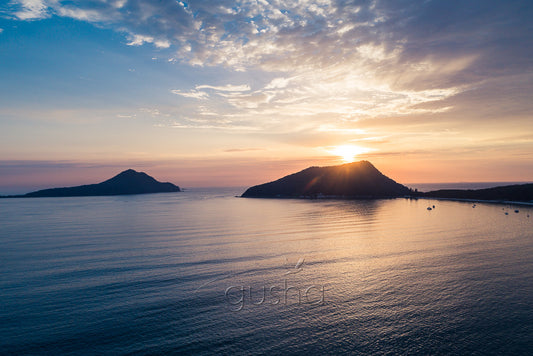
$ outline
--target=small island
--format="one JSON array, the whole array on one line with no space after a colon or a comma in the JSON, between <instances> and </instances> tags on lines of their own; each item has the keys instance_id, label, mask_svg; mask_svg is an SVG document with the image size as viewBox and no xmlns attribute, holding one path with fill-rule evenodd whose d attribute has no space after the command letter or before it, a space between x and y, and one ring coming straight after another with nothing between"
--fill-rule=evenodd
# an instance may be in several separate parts
<instances>
[{"instance_id":1,"label":"small island","mask_svg":"<svg viewBox=\"0 0 533 356\"><path fill-rule=\"evenodd\" d=\"M336 166L318 167L310 167L294 174L289 175L275 181L251 187L245 191L242 197L275 198L332 198L355 199L392 198L408 195L412 193L410 189L385 176L368 161L360 161Z\"/></svg>"},{"instance_id":2,"label":"small island","mask_svg":"<svg viewBox=\"0 0 533 356\"><path fill-rule=\"evenodd\" d=\"M49 197L68 197L91 196L106 196L119 195L142 194L158 193L177 192L181 191L179 187L171 183L166 182L164 183L160 182L143 172L138 172L132 169L128 169L120 173L112 178L97 184L84 185L71 187L45 189L21 195L6 196L3 198L10 198Z\"/></svg>"},{"instance_id":3,"label":"small island","mask_svg":"<svg viewBox=\"0 0 533 356\"><path fill-rule=\"evenodd\" d=\"M271 198L302 198L313 199L320 198L353 199L372 199L404 197L409 198L437 199L502 203L516 202L526 204L533 204L533 183L501 186L491 188L471 190L451 189L426 192L418 192L398 183L384 175L368 161L360 161L342 165L323 167L310 167L299 172L284 177L275 181L250 187L240 197Z\"/></svg>"}]
</instances>

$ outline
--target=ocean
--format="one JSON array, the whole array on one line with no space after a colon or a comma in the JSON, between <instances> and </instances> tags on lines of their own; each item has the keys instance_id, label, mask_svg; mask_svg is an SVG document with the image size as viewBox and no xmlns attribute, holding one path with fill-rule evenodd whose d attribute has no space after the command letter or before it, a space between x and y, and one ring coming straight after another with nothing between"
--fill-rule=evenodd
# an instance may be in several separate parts
<instances>
[{"instance_id":1,"label":"ocean","mask_svg":"<svg viewBox=\"0 0 533 356\"><path fill-rule=\"evenodd\" d=\"M533 207L417 199L358 200L237 199L244 189L192 189L179 193L102 197L0 199L0 354L86 354L139 355L158 354L233 355L286 354L417 355L464 354L478 355L529 354L533 346Z\"/></svg>"}]
</instances>

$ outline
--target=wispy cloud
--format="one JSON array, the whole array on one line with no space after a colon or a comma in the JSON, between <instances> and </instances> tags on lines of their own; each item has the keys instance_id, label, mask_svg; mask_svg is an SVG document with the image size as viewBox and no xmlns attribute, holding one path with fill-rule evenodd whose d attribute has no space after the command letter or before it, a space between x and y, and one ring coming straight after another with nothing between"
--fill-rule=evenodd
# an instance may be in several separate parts
<instances>
[{"instance_id":1,"label":"wispy cloud","mask_svg":"<svg viewBox=\"0 0 533 356\"><path fill-rule=\"evenodd\" d=\"M169 40L163 39L157 39L151 36L147 36L135 34L133 34L129 36L129 41L127 44L131 46L140 46L146 43L150 43L154 44L157 48L169 48L171 44Z\"/></svg>"},{"instance_id":2,"label":"wispy cloud","mask_svg":"<svg viewBox=\"0 0 533 356\"><path fill-rule=\"evenodd\" d=\"M50 11L45 1L46 0L18 0L13 2L20 6L15 10L14 14L18 19L23 20L30 20L46 18L51 16Z\"/></svg>"},{"instance_id":3,"label":"wispy cloud","mask_svg":"<svg viewBox=\"0 0 533 356\"><path fill-rule=\"evenodd\" d=\"M96 9L82 9L74 7L59 7L57 10L57 14L61 16L66 17L72 18L78 20L92 22L101 22L109 20L105 13L102 13Z\"/></svg>"},{"instance_id":4,"label":"wispy cloud","mask_svg":"<svg viewBox=\"0 0 533 356\"><path fill-rule=\"evenodd\" d=\"M250 86L248 85L233 85L229 84L227 85L222 86L202 85L198 85L197 84L196 89L212 89L217 91L230 92L237 92L250 91Z\"/></svg>"},{"instance_id":5,"label":"wispy cloud","mask_svg":"<svg viewBox=\"0 0 533 356\"><path fill-rule=\"evenodd\" d=\"M207 92L194 90L188 92L184 92L180 90L175 89L170 91L173 92L171 93L178 95L188 98L203 100L210 98Z\"/></svg>"},{"instance_id":6,"label":"wispy cloud","mask_svg":"<svg viewBox=\"0 0 533 356\"><path fill-rule=\"evenodd\" d=\"M286 78L281 77L273 79L269 84L268 83L265 87L265 89L279 89L284 88L290 83L291 79L290 78Z\"/></svg>"}]
</instances>

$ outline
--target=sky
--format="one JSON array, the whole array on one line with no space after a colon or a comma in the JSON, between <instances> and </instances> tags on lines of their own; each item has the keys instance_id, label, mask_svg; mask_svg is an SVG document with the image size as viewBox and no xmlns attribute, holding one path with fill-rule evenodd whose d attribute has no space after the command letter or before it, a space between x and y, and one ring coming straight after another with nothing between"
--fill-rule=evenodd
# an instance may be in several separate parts
<instances>
[{"instance_id":1,"label":"sky","mask_svg":"<svg viewBox=\"0 0 533 356\"><path fill-rule=\"evenodd\" d=\"M128 168L144 171L156 178L186 187L217 186L248 186L276 179L310 166L324 166L365 159L399 183L442 182L533 181L533 3L528 1L438 1L248 0L236 1L214 0L192 1L157 0L6 0L0 6L0 193L17 193L48 187L100 182Z\"/></svg>"}]
</instances>

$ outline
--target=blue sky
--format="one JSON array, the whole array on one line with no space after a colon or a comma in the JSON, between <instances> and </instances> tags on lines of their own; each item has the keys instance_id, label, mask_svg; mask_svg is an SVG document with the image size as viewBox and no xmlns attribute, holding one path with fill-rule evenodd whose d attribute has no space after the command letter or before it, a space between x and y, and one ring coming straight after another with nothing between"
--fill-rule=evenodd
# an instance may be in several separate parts
<instances>
[{"instance_id":1,"label":"blue sky","mask_svg":"<svg viewBox=\"0 0 533 356\"><path fill-rule=\"evenodd\" d=\"M533 105L530 100L533 84L533 5L524 1L303 1L167 1L125 0L107 1L11 0L0 7L0 191L15 191L51 185L83 183L104 179L125 167L139 169L184 186L251 185L309 166L343 163L342 148L348 147L356 159L368 159L385 173L402 182L471 181L533 181Z\"/></svg>"}]
</instances>

